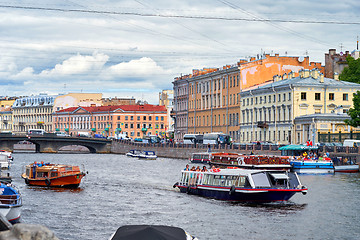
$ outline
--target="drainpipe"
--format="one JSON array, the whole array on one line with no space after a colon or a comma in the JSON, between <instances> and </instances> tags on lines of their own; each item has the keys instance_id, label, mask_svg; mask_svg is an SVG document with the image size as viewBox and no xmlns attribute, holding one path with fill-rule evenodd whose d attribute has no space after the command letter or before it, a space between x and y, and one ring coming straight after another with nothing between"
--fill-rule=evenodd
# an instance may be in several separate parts
<instances>
[{"instance_id":1,"label":"drainpipe","mask_svg":"<svg viewBox=\"0 0 360 240\"><path fill-rule=\"evenodd\" d=\"M288 117L291 118L291 128L290 133L291 131L291 137L290 142L292 145L294 136L294 131L293 129L295 128L294 123L294 89L290 83L289 86L289 87L291 91L291 99L292 97L291 102L292 102L291 107L291 115L293 115Z\"/></svg>"},{"instance_id":2,"label":"drainpipe","mask_svg":"<svg viewBox=\"0 0 360 240\"><path fill-rule=\"evenodd\" d=\"M210 123L211 125L211 131L209 132L213 132L213 96L212 87L213 81L213 77L211 77L210 86L210 101L211 115L210 113L211 119Z\"/></svg>"},{"instance_id":3,"label":"drainpipe","mask_svg":"<svg viewBox=\"0 0 360 240\"><path fill-rule=\"evenodd\" d=\"M272 86L272 89L275 94L275 98L274 96L275 102L275 112L274 121L274 125L275 135L274 133L275 144L277 141L277 119L276 121L277 115L277 99L276 92L274 88L274 86Z\"/></svg>"}]
</instances>

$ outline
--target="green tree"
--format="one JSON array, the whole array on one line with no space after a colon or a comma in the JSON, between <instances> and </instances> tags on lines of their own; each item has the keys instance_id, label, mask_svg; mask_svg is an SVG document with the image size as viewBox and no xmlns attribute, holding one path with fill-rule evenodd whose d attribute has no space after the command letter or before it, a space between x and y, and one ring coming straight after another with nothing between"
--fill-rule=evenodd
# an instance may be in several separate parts
<instances>
[{"instance_id":1,"label":"green tree","mask_svg":"<svg viewBox=\"0 0 360 240\"><path fill-rule=\"evenodd\" d=\"M352 119L346 120L345 119L345 123L351 126L356 127L360 126L360 91L356 91L358 92L354 94L353 101L353 108L350 108L348 114L351 118Z\"/></svg>"},{"instance_id":2,"label":"green tree","mask_svg":"<svg viewBox=\"0 0 360 240\"><path fill-rule=\"evenodd\" d=\"M346 58L348 65L348 67L345 67L341 74L339 75L339 79L343 81L353 82L356 83L360 83L360 59L359 57L356 61L353 57L349 56Z\"/></svg>"}]
</instances>

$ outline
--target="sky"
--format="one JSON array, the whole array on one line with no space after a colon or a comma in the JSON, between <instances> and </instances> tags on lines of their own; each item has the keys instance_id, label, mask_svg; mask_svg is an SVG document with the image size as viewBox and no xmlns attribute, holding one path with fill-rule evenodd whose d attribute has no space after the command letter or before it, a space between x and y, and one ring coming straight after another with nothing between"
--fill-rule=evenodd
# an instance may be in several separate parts
<instances>
[{"instance_id":1,"label":"sky","mask_svg":"<svg viewBox=\"0 0 360 240\"><path fill-rule=\"evenodd\" d=\"M74 92L93 93L103 93L104 97L134 98L158 105L159 91L167 89L172 89L174 78L191 73L193 69L224 66L263 53L273 54L278 53L282 56L309 56L311 61L324 63L324 55L330 49L355 51L357 38L360 34L360 6L357 0L334 1L286 0L271 1L265 0L191 0L172 1L166 0L95 0L48 0L0 0L0 96L27 96L45 93L52 95Z\"/></svg>"}]
</instances>

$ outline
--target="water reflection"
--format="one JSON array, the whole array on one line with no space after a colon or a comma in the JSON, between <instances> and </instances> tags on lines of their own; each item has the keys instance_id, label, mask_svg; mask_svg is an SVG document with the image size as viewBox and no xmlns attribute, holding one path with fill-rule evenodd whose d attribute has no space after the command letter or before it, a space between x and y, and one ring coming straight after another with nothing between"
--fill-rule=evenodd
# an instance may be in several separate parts
<instances>
[{"instance_id":1,"label":"water reflection","mask_svg":"<svg viewBox=\"0 0 360 240\"><path fill-rule=\"evenodd\" d=\"M48 192L46 191L53 192L63 192L78 193L82 192L84 189L80 187L78 188L70 188L54 187L50 187L32 186L27 186L28 189L38 192Z\"/></svg>"}]
</instances>

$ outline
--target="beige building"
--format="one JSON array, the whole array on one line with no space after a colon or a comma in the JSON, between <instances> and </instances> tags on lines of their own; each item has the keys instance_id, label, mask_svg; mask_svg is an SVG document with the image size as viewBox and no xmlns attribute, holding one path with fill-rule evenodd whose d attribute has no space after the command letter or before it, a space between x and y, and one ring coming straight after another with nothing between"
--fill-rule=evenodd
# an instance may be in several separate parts
<instances>
[{"instance_id":1,"label":"beige building","mask_svg":"<svg viewBox=\"0 0 360 240\"><path fill-rule=\"evenodd\" d=\"M1 107L0 112L0 132L12 132L13 130L13 123L12 119L13 119L12 113L12 109L9 107Z\"/></svg>"},{"instance_id":2,"label":"beige building","mask_svg":"<svg viewBox=\"0 0 360 240\"><path fill-rule=\"evenodd\" d=\"M66 94L57 96L54 102L53 111L53 112L57 111L71 107L78 107L76 106L88 107L92 105L97 106L101 106L102 104L102 93L70 93Z\"/></svg>"},{"instance_id":3,"label":"beige building","mask_svg":"<svg viewBox=\"0 0 360 240\"><path fill-rule=\"evenodd\" d=\"M272 83L265 84L257 87L247 89L241 93L241 113L240 136L241 142L267 141L285 144L292 143L298 144L304 143L308 140L317 141L316 135L319 130L330 131L348 131L352 130L344 122L338 121L338 115L342 115L346 120L348 111L353 105L352 98L353 94L360 89L360 84L346 82L328 78L324 78L323 74L316 70L301 70L296 78L296 73L285 74L281 76L275 76ZM325 123L323 118L315 124L315 122L303 121L307 116L318 114L320 120L320 114L331 114L335 117Z\"/></svg>"},{"instance_id":4,"label":"beige building","mask_svg":"<svg viewBox=\"0 0 360 240\"><path fill-rule=\"evenodd\" d=\"M167 137L171 137L170 136L174 131L174 126L175 122L173 118L171 116L171 112L173 111L174 103L174 91L172 90L164 90L160 93L159 94L159 106L165 106L167 110L167 116L168 122L167 124L168 128L166 129L167 135Z\"/></svg>"},{"instance_id":5,"label":"beige building","mask_svg":"<svg viewBox=\"0 0 360 240\"><path fill-rule=\"evenodd\" d=\"M136 103L136 99L134 98L120 98L114 97L116 98L102 98L102 102L101 105L104 106L111 106L128 105L135 105Z\"/></svg>"},{"instance_id":6,"label":"beige building","mask_svg":"<svg viewBox=\"0 0 360 240\"><path fill-rule=\"evenodd\" d=\"M13 111L13 133L26 133L30 129L43 129L47 132L52 132L52 114L53 110L54 102L57 96L44 94L39 95L20 98L15 100L12 107Z\"/></svg>"}]
</instances>

